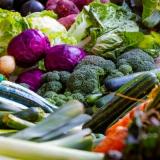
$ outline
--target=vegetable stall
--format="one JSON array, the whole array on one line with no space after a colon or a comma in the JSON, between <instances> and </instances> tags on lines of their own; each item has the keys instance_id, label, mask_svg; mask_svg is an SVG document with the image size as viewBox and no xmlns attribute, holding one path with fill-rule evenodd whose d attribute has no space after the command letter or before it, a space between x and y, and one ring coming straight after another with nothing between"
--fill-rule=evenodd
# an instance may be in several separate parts
<instances>
[{"instance_id":1,"label":"vegetable stall","mask_svg":"<svg viewBox=\"0 0 160 160\"><path fill-rule=\"evenodd\" d=\"M63 0L0 0L0 159L13 160L128 160L156 160L160 159L160 46L160 4L158 0Z\"/></svg>"}]
</instances>

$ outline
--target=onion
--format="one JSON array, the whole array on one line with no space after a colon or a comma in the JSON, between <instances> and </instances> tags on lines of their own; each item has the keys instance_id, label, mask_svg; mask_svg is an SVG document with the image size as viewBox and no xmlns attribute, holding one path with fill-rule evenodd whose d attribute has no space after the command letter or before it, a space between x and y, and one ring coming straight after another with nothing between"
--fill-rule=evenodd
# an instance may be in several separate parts
<instances>
[{"instance_id":1,"label":"onion","mask_svg":"<svg viewBox=\"0 0 160 160\"><path fill-rule=\"evenodd\" d=\"M0 57L0 73L5 75L9 75L9 74L13 73L16 67L15 60L13 56L7 56L9 55Z\"/></svg>"}]
</instances>

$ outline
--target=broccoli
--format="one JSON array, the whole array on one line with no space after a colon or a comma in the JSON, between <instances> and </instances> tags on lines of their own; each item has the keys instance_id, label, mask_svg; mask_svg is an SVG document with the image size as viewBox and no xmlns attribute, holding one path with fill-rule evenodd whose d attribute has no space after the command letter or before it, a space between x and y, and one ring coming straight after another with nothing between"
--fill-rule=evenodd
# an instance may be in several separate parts
<instances>
[{"instance_id":1,"label":"broccoli","mask_svg":"<svg viewBox=\"0 0 160 160\"><path fill-rule=\"evenodd\" d=\"M124 76L124 74L118 70L116 69L112 71L111 72L109 76L107 76L107 79L112 79L113 78L120 77Z\"/></svg>"},{"instance_id":2,"label":"broccoli","mask_svg":"<svg viewBox=\"0 0 160 160\"><path fill-rule=\"evenodd\" d=\"M90 65L84 65L77 69L71 74L71 75L68 81L67 86L67 91L69 91L73 93L80 93L85 96L85 95L89 94L96 93L100 92L100 76L104 76L105 72L104 71L101 67Z\"/></svg>"},{"instance_id":3,"label":"broccoli","mask_svg":"<svg viewBox=\"0 0 160 160\"><path fill-rule=\"evenodd\" d=\"M85 99L83 95L79 93L72 94L71 92L66 92L63 94L56 94L58 93L51 91L49 91L44 94L44 98L46 99L53 104L57 106L61 106L67 102L74 99L78 100L82 102L84 102L84 98Z\"/></svg>"},{"instance_id":4,"label":"broccoli","mask_svg":"<svg viewBox=\"0 0 160 160\"><path fill-rule=\"evenodd\" d=\"M106 60L103 58L99 56L91 55L86 56L83 60L82 58L82 60L76 67L75 69L79 69L80 68L84 65L91 65L98 66L102 68L103 68L106 73L106 74L115 69L116 67L114 63L110 60Z\"/></svg>"},{"instance_id":5,"label":"broccoli","mask_svg":"<svg viewBox=\"0 0 160 160\"><path fill-rule=\"evenodd\" d=\"M64 90L65 90L66 86L66 83L70 76L70 73L66 71L52 71L54 72L49 72L44 74L42 78L43 83L39 90L38 91L38 95L39 93L42 97L46 92L51 91L58 93L59 93Z\"/></svg>"},{"instance_id":6,"label":"broccoli","mask_svg":"<svg viewBox=\"0 0 160 160\"><path fill-rule=\"evenodd\" d=\"M132 67L131 66L127 64L124 64L120 66L118 70L124 74L125 75L127 75L133 73Z\"/></svg>"},{"instance_id":7,"label":"broccoli","mask_svg":"<svg viewBox=\"0 0 160 160\"><path fill-rule=\"evenodd\" d=\"M134 49L132 50L131 50L125 53L118 57L117 63L119 66L123 64L124 66L124 64L129 65L132 67L134 73L135 72L148 71L156 68L156 66L153 58L145 52L139 49Z\"/></svg>"}]
</instances>

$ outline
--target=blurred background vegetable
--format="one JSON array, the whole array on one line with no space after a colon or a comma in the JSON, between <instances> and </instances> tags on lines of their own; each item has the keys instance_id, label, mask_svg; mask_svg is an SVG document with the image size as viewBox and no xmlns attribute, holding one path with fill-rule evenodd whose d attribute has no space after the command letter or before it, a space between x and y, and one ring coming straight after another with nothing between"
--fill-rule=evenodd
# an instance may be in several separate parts
<instances>
[{"instance_id":1,"label":"blurred background vegetable","mask_svg":"<svg viewBox=\"0 0 160 160\"><path fill-rule=\"evenodd\" d=\"M13 73L16 67L15 61L14 57L10 56L4 56L0 57L0 73L8 76L9 74Z\"/></svg>"}]
</instances>

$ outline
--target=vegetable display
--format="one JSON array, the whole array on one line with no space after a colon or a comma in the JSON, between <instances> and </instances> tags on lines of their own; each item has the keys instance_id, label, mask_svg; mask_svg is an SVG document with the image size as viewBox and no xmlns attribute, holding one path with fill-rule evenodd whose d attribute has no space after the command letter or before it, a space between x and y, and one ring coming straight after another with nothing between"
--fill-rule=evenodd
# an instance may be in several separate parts
<instances>
[{"instance_id":1,"label":"vegetable display","mask_svg":"<svg viewBox=\"0 0 160 160\"><path fill-rule=\"evenodd\" d=\"M51 160L156 160L160 159L159 149L160 151L160 112L159 108L160 98L160 15L160 4L158 0L4 0L0 0L0 145L0 159L16 160L41 160L39 159Z\"/></svg>"}]
</instances>

